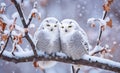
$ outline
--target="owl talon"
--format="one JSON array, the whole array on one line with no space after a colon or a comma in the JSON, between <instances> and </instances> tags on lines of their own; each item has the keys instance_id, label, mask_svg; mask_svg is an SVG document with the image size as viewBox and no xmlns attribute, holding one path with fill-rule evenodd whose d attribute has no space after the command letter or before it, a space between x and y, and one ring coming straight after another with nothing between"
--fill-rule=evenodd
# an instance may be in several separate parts
<instances>
[{"instance_id":1,"label":"owl talon","mask_svg":"<svg viewBox=\"0 0 120 73\"><path fill-rule=\"evenodd\" d=\"M47 53L48 52L44 52L45 56Z\"/></svg>"},{"instance_id":2,"label":"owl talon","mask_svg":"<svg viewBox=\"0 0 120 73\"><path fill-rule=\"evenodd\" d=\"M55 57L57 56L57 53L54 53Z\"/></svg>"},{"instance_id":3,"label":"owl talon","mask_svg":"<svg viewBox=\"0 0 120 73\"><path fill-rule=\"evenodd\" d=\"M76 73L79 73L80 68L78 69L77 69Z\"/></svg>"},{"instance_id":4,"label":"owl talon","mask_svg":"<svg viewBox=\"0 0 120 73\"><path fill-rule=\"evenodd\" d=\"M15 56L14 52L12 52L12 55Z\"/></svg>"},{"instance_id":5,"label":"owl talon","mask_svg":"<svg viewBox=\"0 0 120 73\"><path fill-rule=\"evenodd\" d=\"M55 58L56 54L57 53L51 53L50 56L54 56Z\"/></svg>"}]
</instances>

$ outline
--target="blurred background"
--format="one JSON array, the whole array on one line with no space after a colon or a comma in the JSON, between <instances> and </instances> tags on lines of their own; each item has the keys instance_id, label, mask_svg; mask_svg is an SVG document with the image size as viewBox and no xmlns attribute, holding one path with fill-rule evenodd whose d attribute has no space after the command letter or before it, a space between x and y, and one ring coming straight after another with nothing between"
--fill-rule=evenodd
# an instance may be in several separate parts
<instances>
[{"instance_id":1,"label":"blurred background","mask_svg":"<svg viewBox=\"0 0 120 73\"><path fill-rule=\"evenodd\" d=\"M96 42L99 32L99 25L97 25L94 28L87 24L87 20L92 17L98 18L102 18L103 13L103 9L102 7L104 3L104 0L23 0L23 4L22 8L25 16L27 18L30 12L33 7L34 1L37 1L38 3L37 9L41 12L41 19L39 22L38 19L33 19L31 23L35 24L35 27L30 29L30 33L33 35L37 28L40 24L43 19L47 17L54 17L60 20L60 21L64 19L68 18L76 20L79 24L86 32L88 36L90 44L91 44L93 48L96 44ZM103 46L108 45L110 49L114 49L111 53L113 56L112 60L119 62L120 62L120 41L120 4L120 0L114 0L113 5L112 3L110 12L108 12L107 16L111 18L113 22L113 27L111 28L107 27L103 33L102 35L101 42L101 46ZM19 63L17 64L10 62L5 61L0 59L0 73L42 73L42 72L38 67L37 69L33 67L32 62L24 63ZM47 69L46 68L46 73L70 73L70 64L62 63L59 62L58 64L51 68ZM85 66L82 66L80 71L78 72L81 73L115 73L113 72L104 70L97 68ZM6 12L5 12L9 19L12 15L15 11L16 13L16 8L15 8L13 3L10 2L10 0L0 0L0 3L4 2L7 6L6 8ZM17 20L18 25L22 26L21 21L19 20ZM12 47L11 46L9 42L8 48ZM22 1L20 0L16 0L20 3ZM26 43L23 45L22 46L24 47ZM29 47L28 45L27 47Z\"/></svg>"}]
</instances>

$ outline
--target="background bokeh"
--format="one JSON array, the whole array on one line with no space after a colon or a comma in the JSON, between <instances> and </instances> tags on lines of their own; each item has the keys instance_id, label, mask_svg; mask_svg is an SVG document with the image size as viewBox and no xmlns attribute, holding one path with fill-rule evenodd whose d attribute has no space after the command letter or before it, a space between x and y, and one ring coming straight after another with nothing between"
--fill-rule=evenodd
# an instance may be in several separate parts
<instances>
[{"instance_id":1,"label":"background bokeh","mask_svg":"<svg viewBox=\"0 0 120 73\"><path fill-rule=\"evenodd\" d=\"M96 27L92 28L87 24L87 20L92 17L98 18L102 18L103 12L103 10L102 5L104 4L104 0L36 0L38 3L38 9L40 13L41 11L41 19L39 22L37 19L33 19L32 22L33 23L35 24L35 28L31 28L30 31L30 32L33 36L37 28L40 24L43 19L47 17L54 17L60 20L60 21L64 19L68 18L76 20L79 24L86 32L88 36L90 44L91 44L93 48L96 44L96 40L98 36L99 32L99 25L96 25ZM110 12L108 12L107 16L111 18L113 22L113 27L111 28L107 27L103 33L101 40L101 46L109 45L110 50L111 49L114 48L114 51L112 51L113 58L111 59L118 62L120 62L120 41L120 4L120 0L114 0L113 5L112 3ZM5 61L0 59L0 73L42 73L42 72L39 68L35 69L32 64L32 62L24 63L19 63L17 64L10 62ZM46 68L46 73L70 73L70 64L62 63L59 62L58 64L51 68L47 69ZM86 66L82 66L80 72L78 73L113 73L115 72L107 71L100 69ZM27 18L33 6L35 0L24 0L23 7L22 7L25 17ZM12 14L17 11L16 10L14 6L10 1L11 0L0 0L0 4L2 2L6 3L7 6L6 11L6 15L9 17L7 18L11 18ZM22 26L22 25L20 20L17 20L18 25ZM9 48L11 47L11 43L10 42L9 45L6 47ZM21 47L25 48L25 45L28 43L26 43ZM16 0L19 2L22 0ZM25 39L24 41L26 42ZM28 45L27 47L29 47Z\"/></svg>"}]
</instances>

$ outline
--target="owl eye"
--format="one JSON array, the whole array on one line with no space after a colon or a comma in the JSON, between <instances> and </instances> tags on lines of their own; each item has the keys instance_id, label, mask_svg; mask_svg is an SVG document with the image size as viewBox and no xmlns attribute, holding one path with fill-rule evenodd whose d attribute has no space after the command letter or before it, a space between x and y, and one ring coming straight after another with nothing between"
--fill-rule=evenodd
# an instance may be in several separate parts
<instances>
[{"instance_id":1,"label":"owl eye","mask_svg":"<svg viewBox=\"0 0 120 73\"><path fill-rule=\"evenodd\" d=\"M45 25L49 27L50 25L49 24Z\"/></svg>"},{"instance_id":2,"label":"owl eye","mask_svg":"<svg viewBox=\"0 0 120 73\"><path fill-rule=\"evenodd\" d=\"M54 27L57 27L57 25L54 25Z\"/></svg>"},{"instance_id":3,"label":"owl eye","mask_svg":"<svg viewBox=\"0 0 120 73\"><path fill-rule=\"evenodd\" d=\"M64 26L60 27L63 28L64 28Z\"/></svg>"},{"instance_id":4,"label":"owl eye","mask_svg":"<svg viewBox=\"0 0 120 73\"><path fill-rule=\"evenodd\" d=\"M68 26L68 28L71 28L73 26Z\"/></svg>"}]
</instances>

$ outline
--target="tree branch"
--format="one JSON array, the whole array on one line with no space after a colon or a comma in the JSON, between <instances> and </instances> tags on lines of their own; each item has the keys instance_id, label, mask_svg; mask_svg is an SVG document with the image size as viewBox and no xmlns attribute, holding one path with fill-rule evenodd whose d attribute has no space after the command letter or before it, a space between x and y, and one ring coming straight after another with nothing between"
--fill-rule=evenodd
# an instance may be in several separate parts
<instances>
[{"instance_id":1,"label":"tree branch","mask_svg":"<svg viewBox=\"0 0 120 73\"><path fill-rule=\"evenodd\" d=\"M101 39L102 33L103 32L102 28L100 28L100 32L99 33L97 45L99 45ZM103 15L103 18L102 19L104 20L107 14L107 11L105 11Z\"/></svg>"},{"instance_id":2,"label":"tree branch","mask_svg":"<svg viewBox=\"0 0 120 73\"><path fill-rule=\"evenodd\" d=\"M22 23L24 27L24 28L28 28L28 26L25 20L23 13L19 4L19 2L18 4L16 0L11 0L14 4L20 16ZM37 56L37 52L36 52L34 43L33 42L27 32L25 36L26 38L30 44L35 55L36 56ZM31 20L32 20L32 19L31 18ZM31 21L30 20L30 22L31 22Z\"/></svg>"},{"instance_id":3,"label":"tree branch","mask_svg":"<svg viewBox=\"0 0 120 73\"><path fill-rule=\"evenodd\" d=\"M110 9L110 6L113 2L113 0L107 0L107 1L103 6L104 11L102 19L104 20L107 14ZM103 32L101 27L102 27L101 25L100 29L100 33L99 33L97 45L99 45L102 34L102 32Z\"/></svg>"},{"instance_id":4,"label":"tree branch","mask_svg":"<svg viewBox=\"0 0 120 73\"><path fill-rule=\"evenodd\" d=\"M72 59L65 56L66 55L62 56L58 54L56 56L46 55L48 54L43 54L39 53L39 56L35 57L34 56L32 51L27 51L22 53L22 56L20 52L15 52L15 55L17 56L13 56L10 52L6 51L4 51L3 55L0 57L4 60L9 61L17 63L24 62L31 62L35 59L38 61L47 61L51 60L56 61L67 63L75 64L79 64L89 66L95 67L107 70L114 71L119 73L120 71L120 63L116 62L110 60L97 57L94 56L84 55L82 59L78 60L72 60Z\"/></svg>"}]
</instances>

